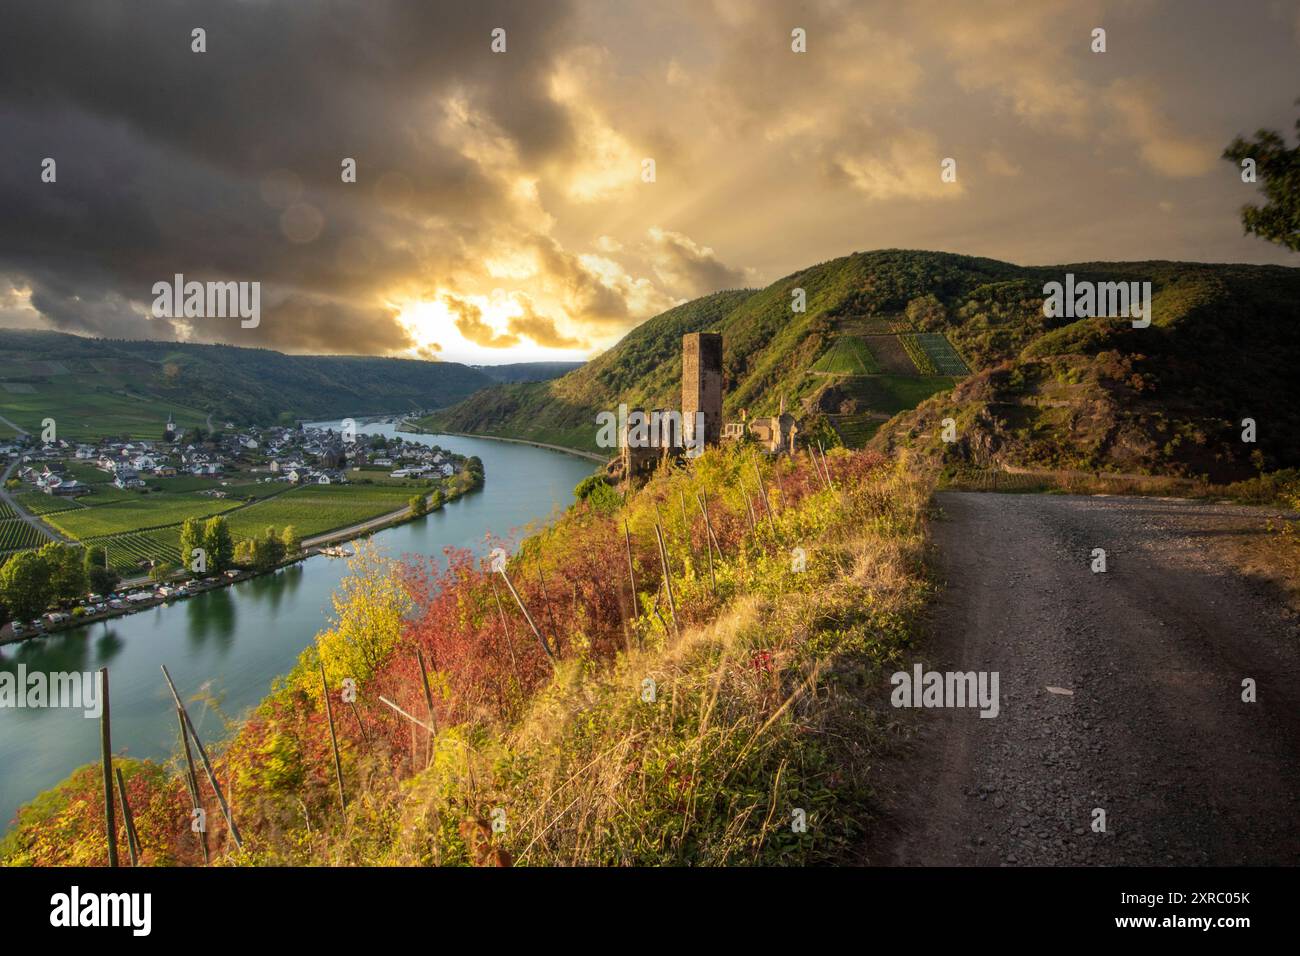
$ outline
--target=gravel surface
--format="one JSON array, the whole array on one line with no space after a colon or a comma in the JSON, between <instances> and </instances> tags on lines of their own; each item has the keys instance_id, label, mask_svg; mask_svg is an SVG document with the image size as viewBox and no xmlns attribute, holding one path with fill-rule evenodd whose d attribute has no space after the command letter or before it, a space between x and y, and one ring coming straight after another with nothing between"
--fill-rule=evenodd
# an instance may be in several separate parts
<instances>
[{"instance_id":1,"label":"gravel surface","mask_svg":"<svg viewBox=\"0 0 1300 956\"><path fill-rule=\"evenodd\" d=\"M1297 864L1300 858L1300 623L1269 584L1242 576L1216 548L1216 537L1262 526L1268 511L1184 500L943 492L936 498L943 515L933 524L940 584L931 639L916 659L933 670L998 671L1002 712L983 720L975 709L913 709L899 712L917 733L907 752L886 768L891 787L866 857L871 864L1054 865ZM1090 570L1092 549L1107 550L1107 573ZM1244 678L1255 680L1257 703L1242 702ZM1106 833L1092 830L1094 807L1106 812Z\"/></svg>"}]
</instances>

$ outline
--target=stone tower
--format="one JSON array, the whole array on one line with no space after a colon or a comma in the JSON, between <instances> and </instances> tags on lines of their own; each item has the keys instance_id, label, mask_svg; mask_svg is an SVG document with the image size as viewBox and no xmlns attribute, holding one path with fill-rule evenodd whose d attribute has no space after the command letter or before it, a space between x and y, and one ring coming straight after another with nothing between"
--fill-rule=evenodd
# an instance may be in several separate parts
<instances>
[{"instance_id":1,"label":"stone tower","mask_svg":"<svg viewBox=\"0 0 1300 956\"><path fill-rule=\"evenodd\" d=\"M704 445L709 446L720 443L722 426L722 336L718 333L690 333L683 336L682 369L682 411L684 435L688 442L694 440L695 416L696 411L704 412Z\"/></svg>"}]
</instances>

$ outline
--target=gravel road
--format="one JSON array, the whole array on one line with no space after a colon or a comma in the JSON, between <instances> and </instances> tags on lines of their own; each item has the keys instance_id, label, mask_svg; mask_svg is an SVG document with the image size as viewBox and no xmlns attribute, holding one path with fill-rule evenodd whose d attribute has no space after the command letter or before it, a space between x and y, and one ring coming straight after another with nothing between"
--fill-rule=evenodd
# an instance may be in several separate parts
<instances>
[{"instance_id":1,"label":"gravel road","mask_svg":"<svg viewBox=\"0 0 1300 956\"><path fill-rule=\"evenodd\" d=\"M1261 509L1180 500L943 492L936 500L943 513L933 526L942 593L935 608L932 637L917 659L933 670L998 671L1002 712L983 720L975 709L913 709L899 712L918 735L887 773L892 783L867 856L871 864L1055 865L1300 864L1300 622L1266 583L1245 578L1216 551L1216 537L1264 523ZM1092 549L1106 549L1107 571L1095 574L1090 568ZM1244 678L1256 681L1257 703L1242 702ZM1105 833L1092 830L1094 807L1106 811Z\"/></svg>"}]
</instances>

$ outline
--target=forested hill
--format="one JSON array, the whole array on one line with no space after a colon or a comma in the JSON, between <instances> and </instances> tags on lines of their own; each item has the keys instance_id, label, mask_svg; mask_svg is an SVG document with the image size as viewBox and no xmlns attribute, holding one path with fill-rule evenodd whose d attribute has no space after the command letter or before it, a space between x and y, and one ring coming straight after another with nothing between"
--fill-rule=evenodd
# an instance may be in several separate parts
<instances>
[{"instance_id":1,"label":"forested hill","mask_svg":"<svg viewBox=\"0 0 1300 956\"><path fill-rule=\"evenodd\" d=\"M724 334L725 409L728 416L771 414L784 396L808 434L856 447L870 441L886 449L910 444L986 467L1019 465L1240 476L1258 468L1300 465L1300 417L1294 364L1300 356L1300 268L1167 262L1105 262L1026 267L984 258L926 251L884 250L850 255L798 271L761 290L719 291L647 320L605 353L574 372L548 382L495 386L431 417L427 424L453 431L520 437L595 451L595 414L626 402L631 407L679 407L681 334L713 330ZM1067 272L1081 281L1151 282L1152 326L1141 330L1122 318L1047 318L1043 310L1045 282L1063 281ZM960 443L939 447L937 424L950 416L964 429ZM1260 422L1256 444L1240 442L1240 421L1249 416ZM806 293L806 312L792 311L792 292Z\"/></svg>"},{"instance_id":2,"label":"forested hill","mask_svg":"<svg viewBox=\"0 0 1300 956\"><path fill-rule=\"evenodd\" d=\"M373 357L289 355L267 349L152 341L91 339L57 332L0 330L0 414L29 430L39 429L42 418L51 417L60 423L61 434L156 433L170 410L182 424L198 424L209 414L216 420L246 423L431 409L455 403L493 382L484 372L456 363Z\"/></svg>"}]
</instances>

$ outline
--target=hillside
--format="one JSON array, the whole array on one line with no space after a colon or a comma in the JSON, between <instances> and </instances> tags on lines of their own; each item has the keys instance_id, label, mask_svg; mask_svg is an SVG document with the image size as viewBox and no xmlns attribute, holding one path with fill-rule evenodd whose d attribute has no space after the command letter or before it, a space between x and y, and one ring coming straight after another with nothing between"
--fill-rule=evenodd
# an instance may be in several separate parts
<instances>
[{"instance_id":1,"label":"hillside","mask_svg":"<svg viewBox=\"0 0 1300 956\"><path fill-rule=\"evenodd\" d=\"M679 406L681 334L692 331L718 331L724 335L725 412L729 416L774 414L783 398L803 419L804 432L859 447L883 420L952 385L968 369L939 334L933 343L914 342L902 313L911 299L934 289L949 294L1015 275L1018 267L985 259L934 253L884 251L858 254L819 264L786 277L764 289L720 292L679 306L641 324L618 344L577 371L550 382L491 389L427 419L431 428L526 438L595 451L595 413L625 402L632 408ZM806 312L791 311L792 291L798 287L806 292ZM929 356L926 345L954 358L956 365Z\"/></svg>"},{"instance_id":2,"label":"hillside","mask_svg":"<svg viewBox=\"0 0 1300 956\"><path fill-rule=\"evenodd\" d=\"M203 425L209 412L215 420L244 424L433 408L454 403L492 382L487 374L460 364L374 357L289 355L270 350L168 342L103 340L50 332L0 330L0 415L29 430L39 431L43 418L55 418L60 436L69 438L109 434L156 437L170 412L181 426Z\"/></svg>"},{"instance_id":3,"label":"hillside","mask_svg":"<svg viewBox=\"0 0 1300 956\"><path fill-rule=\"evenodd\" d=\"M580 367L585 363L576 361L534 362L510 363L498 365L473 365L469 367L482 373L495 382L500 383L541 381L559 377Z\"/></svg>"},{"instance_id":4,"label":"hillside","mask_svg":"<svg viewBox=\"0 0 1300 956\"><path fill-rule=\"evenodd\" d=\"M634 407L678 407L681 333L691 331L723 332L727 416L772 413L783 396L803 420L804 434L857 447L872 441L881 448L932 443L933 451L984 467L1009 465L1187 473L1228 479L1255 472L1252 457L1271 468L1297 464L1300 433L1291 363L1299 350L1300 269L1165 262L1103 263L1033 267L943 253L887 250L847 256L794 273L759 291L722 292L695 300L646 321L610 350L578 370L551 382L491 388L426 420L432 428L527 438L594 451L595 414L624 402ZM1045 318L1042 285L1061 280L1067 271L1082 279L1152 282L1154 324L1142 331L1121 320ZM951 413L962 425L962 441L939 449L936 423ZM1260 425L1257 445L1244 446L1229 425L1252 413ZM791 290L806 289L807 312L791 312ZM934 394L944 395L960 382L953 403Z\"/></svg>"},{"instance_id":5,"label":"hillside","mask_svg":"<svg viewBox=\"0 0 1300 956\"><path fill-rule=\"evenodd\" d=\"M872 443L883 451L913 446L944 462L949 470L1001 468L1081 470L1204 477L1217 482L1246 478L1259 471L1300 466L1300 382L1293 367L1300 354L1300 270L1281 267L1161 262L1083 264L1018 270L1017 277L914 303L909 310L920 328L944 333L977 370L950 394L935 397L884 425ZM1152 326L1141 330L1122 319L1046 319L1042 313L1043 285L1069 271L1079 279L1152 282ZM955 420L958 441L943 444L939 432L943 418ZM1257 442L1242 441L1242 420L1256 420Z\"/></svg>"}]
</instances>

